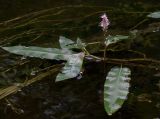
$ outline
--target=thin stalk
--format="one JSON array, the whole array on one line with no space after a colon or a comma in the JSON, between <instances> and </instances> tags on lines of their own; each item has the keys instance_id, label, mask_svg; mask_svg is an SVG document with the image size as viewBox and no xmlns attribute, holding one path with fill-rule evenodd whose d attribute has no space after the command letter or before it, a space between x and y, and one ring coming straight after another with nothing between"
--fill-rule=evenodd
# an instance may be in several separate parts
<instances>
[{"instance_id":1,"label":"thin stalk","mask_svg":"<svg viewBox=\"0 0 160 119\"><path fill-rule=\"evenodd\" d=\"M106 60L106 56L107 46L105 44L104 55L103 56L104 60Z\"/></svg>"},{"instance_id":2,"label":"thin stalk","mask_svg":"<svg viewBox=\"0 0 160 119\"><path fill-rule=\"evenodd\" d=\"M86 55L90 55L90 54L86 48L85 47L81 50L83 50L83 53L84 51Z\"/></svg>"},{"instance_id":3,"label":"thin stalk","mask_svg":"<svg viewBox=\"0 0 160 119\"><path fill-rule=\"evenodd\" d=\"M129 30L132 30L136 28L140 25L148 20L149 19L144 19L141 21L133 27Z\"/></svg>"},{"instance_id":4,"label":"thin stalk","mask_svg":"<svg viewBox=\"0 0 160 119\"><path fill-rule=\"evenodd\" d=\"M97 44L101 44L103 42L90 42L92 43L87 43L87 45L92 45Z\"/></svg>"},{"instance_id":5,"label":"thin stalk","mask_svg":"<svg viewBox=\"0 0 160 119\"><path fill-rule=\"evenodd\" d=\"M104 59L103 57L104 61L106 60L106 56L107 46L104 42L105 47L104 50ZM105 72L106 63L105 61L104 64L104 74ZM104 32L104 40L106 37L106 32Z\"/></svg>"},{"instance_id":6,"label":"thin stalk","mask_svg":"<svg viewBox=\"0 0 160 119\"><path fill-rule=\"evenodd\" d=\"M156 70L160 70L157 65L158 65L159 65L160 68L160 62L159 60L152 59L142 58L127 59L120 59L106 58L104 60L104 57L99 57L92 55L88 55L91 57L96 60L98 60L102 61L106 63L117 64L122 64L120 65L124 64L123 65L133 66L145 68L147 67L148 68ZM154 66L142 64L137 64L137 62L147 62L145 63L149 62L147 63L151 62L149 63L155 63L156 65L156 67L154 64Z\"/></svg>"},{"instance_id":7,"label":"thin stalk","mask_svg":"<svg viewBox=\"0 0 160 119\"><path fill-rule=\"evenodd\" d=\"M87 55L85 56L89 56L96 60L104 61L103 60L103 59L99 57L92 55Z\"/></svg>"}]
</instances>

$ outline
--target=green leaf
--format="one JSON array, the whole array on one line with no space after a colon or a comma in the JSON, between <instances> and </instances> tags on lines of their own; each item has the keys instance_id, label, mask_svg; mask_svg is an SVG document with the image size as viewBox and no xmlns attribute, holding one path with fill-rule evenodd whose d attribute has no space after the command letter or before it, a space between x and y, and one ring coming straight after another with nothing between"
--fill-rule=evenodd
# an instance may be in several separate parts
<instances>
[{"instance_id":1,"label":"green leaf","mask_svg":"<svg viewBox=\"0 0 160 119\"><path fill-rule=\"evenodd\" d=\"M71 51L67 50L63 50L55 48L45 48L32 46L28 47L24 46L13 46L11 47L2 47L2 49L3 49L10 52L11 53L12 53L25 56L34 57L40 58L43 59L48 59L63 60L68 59L68 57L69 57L74 53Z\"/></svg>"},{"instance_id":2,"label":"green leaf","mask_svg":"<svg viewBox=\"0 0 160 119\"><path fill-rule=\"evenodd\" d=\"M129 37L131 39L135 39L137 36L139 32L138 30L132 30L131 32L130 30Z\"/></svg>"},{"instance_id":3,"label":"green leaf","mask_svg":"<svg viewBox=\"0 0 160 119\"><path fill-rule=\"evenodd\" d=\"M86 45L84 42L83 44L80 38L79 39L78 37L76 42L75 42L65 37L61 36L60 35L59 42L62 49L83 49Z\"/></svg>"},{"instance_id":4,"label":"green leaf","mask_svg":"<svg viewBox=\"0 0 160 119\"><path fill-rule=\"evenodd\" d=\"M84 53L82 51L81 53L75 54L72 55L72 56L67 59L67 62L60 73L57 75L56 80L56 81L60 81L76 77L79 73L80 73L83 62L84 57Z\"/></svg>"},{"instance_id":5,"label":"green leaf","mask_svg":"<svg viewBox=\"0 0 160 119\"><path fill-rule=\"evenodd\" d=\"M130 69L128 68L121 68L116 67L112 68L110 72L109 72L104 85L104 105L106 112L110 115L111 115L119 109L127 98L127 94L129 93L129 85L130 87L129 82L130 78L128 77L131 73Z\"/></svg>"},{"instance_id":6,"label":"green leaf","mask_svg":"<svg viewBox=\"0 0 160 119\"><path fill-rule=\"evenodd\" d=\"M129 36L119 35L113 36L109 35L108 37L107 35L105 42L106 46L109 46L110 44L117 43L118 42L129 38Z\"/></svg>"},{"instance_id":7,"label":"green leaf","mask_svg":"<svg viewBox=\"0 0 160 119\"><path fill-rule=\"evenodd\" d=\"M82 49L86 47L86 44L82 42L80 38L77 38L77 48Z\"/></svg>"},{"instance_id":8,"label":"green leaf","mask_svg":"<svg viewBox=\"0 0 160 119\"><path fill-rule=\"evenodd\" d=\"M79 73L80 73L83 62L83 61L85 54L83 52L76 54L75 54L71 51L67 49L63 49L49 48L44 48L32 46L28 47L22 46L13 46L11 47L2 47L3 49L12 53L25 56L34 57L45 59L49 59L62 60L66 60L67 62L64 67L63 66L62 72L57 75L56 81L61 81L67 79L76 77Z\"/></svg>"},{"instance_id":9,"label":"green leaf","mask_svg":"<svg viewBox=\"0 0 160 119\"><path fill-rule=\"evenodd\" d=\"M72 45L76 43L75 42L65 37L61 36L59 38L60 47L63 48L61 49L68 48L66 49L71 48Z\"/></svg>"},{"instance_id":10,"label":"green leaf","mask_svg":"<svg viewBox=\"0 0 160 119\"><path fill-rule=\"evenodd\" d=\"M158 12L154 12L148 15L147 16L147 17L154 18L160 18L160 11L156 11Z\"/></svg>"}]
</instances>

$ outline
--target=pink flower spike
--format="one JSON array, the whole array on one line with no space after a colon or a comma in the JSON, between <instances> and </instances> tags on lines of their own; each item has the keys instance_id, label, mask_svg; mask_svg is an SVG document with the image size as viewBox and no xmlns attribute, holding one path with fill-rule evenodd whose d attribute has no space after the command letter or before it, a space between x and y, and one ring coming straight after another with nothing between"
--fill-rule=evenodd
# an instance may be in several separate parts
<instances>
[{"instance_id":1,"label":"pink flower spike","mask_svg":"<svg viewBox=\"0 0 160 119\"><path fill-rule=\"evenodd\" d=\"M108 27L110 23L108 18L106 14L104 14L101 16L102 20L100 23L100 27L101 26L103 31L107 31Z\"/></svg>"}]
</instances>

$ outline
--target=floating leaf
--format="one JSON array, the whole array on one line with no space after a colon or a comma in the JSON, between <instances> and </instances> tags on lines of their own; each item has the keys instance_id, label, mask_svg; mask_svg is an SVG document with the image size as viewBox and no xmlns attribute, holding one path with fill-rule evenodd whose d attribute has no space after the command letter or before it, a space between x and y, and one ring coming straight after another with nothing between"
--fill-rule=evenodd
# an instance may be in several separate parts
<instances>
[{"instance_id":1,"label":"floating leaf","mask_svg":"<svg viewBox=\"0 0 160 119\"><path fill-rule=\"evenodd\" d=\"M113 36L109 35L110 36L106 37L105 43L107 47L108 46L111 44L116 43L118 42L129 38L129 36L119 35Z\"/></svg>"},{"instance_id":2,"label":"floating leaf","mask_svg":"<svg viewBox=\"0 0 160 119\"><path fill-rule=\"evenodd\" d=\"M55 48L44 48L32 46L28 47L24 46L13 46L11 47L2 47L3 49L12 53L25 56L34 57L45 59L49 59L62 60L68 59L68 57L69 57L74 53L71 51L67 50L63 50Z\"/></svg>"},{"instance_id":3,"label":"floating leaf","mask_svg":"<svg viewBox=\"0 0 160 119\"><path fill-rule=\"evenodd\" d=\"M81 53L75 54L74 54L70 57L68 58L67 62L63 68L61 72L61 73L58 74L56 78L56 81L60 81L65 80L70 78L74 78L75 77L80 73L83 62L84 54L82 51Z\"/></svg>"},{"instance_id":4,"label":"floating leaf","mask_svg":"<svg viewBox=\"0 0 160 119\"><path fill-rule=\"evenodd\" d=\"M12 53L25 56L34 57L45 59L49 59L62 60L67 60L67 62L65 66L63 67L62 72L57 75L56 81L59 81L67 79L76 77L80 72L82 66L84 55L84 53L83 52L76 54L75 55L72 51L64 49L49 48L44 48L32 46L28 47L22 46L13 46L11 47L2 47L3 49Z\"/></svg>"},{"instance_id":5,"label":"floating leaf","mask_svg":"<svg viewBox=\"0 0 160 119\"><path fill-rule=\"evenodd\" d=\"M104 85L104 105L106 112L110 115L111 115L115 112L120 108L121 108L122 104L123 104L127 97L127 95L129 92L129 82L130 78L127 76L129 76L131 72L129 68L121 68L116 67L112 68L110 72L109 72Z\"/></svg>"},{"instance_id":6,"label":"floating leaf","mask_svg":"<svg viewBox=\"0 0 160 119\"><path fill-rule=\"evenodd\" d=\"M147 16L147 17L154 18L160 18L160 11L156 11L158 12L154 12L148 15Z\"/></svg>"}]
</instances>

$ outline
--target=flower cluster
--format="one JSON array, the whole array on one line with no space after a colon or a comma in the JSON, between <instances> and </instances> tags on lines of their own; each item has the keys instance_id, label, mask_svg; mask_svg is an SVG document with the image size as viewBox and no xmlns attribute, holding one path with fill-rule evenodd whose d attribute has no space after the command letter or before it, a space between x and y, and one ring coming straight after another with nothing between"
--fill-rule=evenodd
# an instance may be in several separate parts
<instances>
[{"instance_id":1,"label":"flower cluster","mask_svg":"<svg viewBox=\"0 0 160 119\"><path fill-rule=\"evenodd\" d=\"M100 25L102 28L102 30L106 32L108 28L108 27L110 24L109 20L106 14L103 14L101 17L102 21L101 19Z\"/></svg>"}]
</instances>

